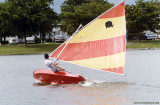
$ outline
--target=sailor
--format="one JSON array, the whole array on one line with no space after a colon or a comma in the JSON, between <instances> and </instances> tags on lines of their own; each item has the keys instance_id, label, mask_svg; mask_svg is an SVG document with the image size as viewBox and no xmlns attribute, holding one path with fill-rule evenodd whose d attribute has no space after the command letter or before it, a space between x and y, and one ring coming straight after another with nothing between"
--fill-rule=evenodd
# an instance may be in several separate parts
<instances>
[{"instance_id":1,"label":"sailor","mask_svg":"<svg viewBox=\"0 0 160 105\"><path fill-rule=\"evenodd\" d=\"M49 59L49 55L48 54L44 54L45 62L46 66L48 66L51 70L55 72L60 71L65 71L65 70L61 68L58 66L57 67L58 63L54 63L50 60Z\"/></svg>"}]
</instances>

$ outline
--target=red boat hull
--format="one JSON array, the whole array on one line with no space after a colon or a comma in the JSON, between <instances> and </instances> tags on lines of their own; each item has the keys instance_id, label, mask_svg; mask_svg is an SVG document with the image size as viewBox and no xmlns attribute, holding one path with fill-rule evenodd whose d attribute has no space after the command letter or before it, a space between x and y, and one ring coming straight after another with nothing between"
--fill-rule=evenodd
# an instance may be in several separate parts
<instances>
[{"instance_id":1,"label":"red boat hull","mask_svg":"<svg viewBox=\"0 0 160 105\"><path fill-rule=\"evenodd\" d=\"M62 84L69 84L78 83L84 81L84 78L83 77L79 75L66 72L53 72L52 70L48 70L42 69L41 70L37 70L33 72L33 76L36 80L47 83L51 83Z\"/></svg>"}]
</instances>

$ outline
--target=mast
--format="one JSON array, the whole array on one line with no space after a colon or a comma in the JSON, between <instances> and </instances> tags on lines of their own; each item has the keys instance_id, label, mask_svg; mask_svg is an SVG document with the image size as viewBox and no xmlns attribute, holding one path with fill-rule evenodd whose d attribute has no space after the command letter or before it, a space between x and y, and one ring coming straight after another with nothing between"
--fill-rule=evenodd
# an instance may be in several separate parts
<instances>
[{"instance_id":1,"label":"mast","mask_svg":"<svg viewBox=\"0 0 160 105\"><path fill-rule=\"evenodd\" d=\"M69 39L68 41L61 51L58 55L54 62L52 63L55 63L58 59L59 57L62 53L68 44L72 39L74 36L79 30L82 26L82 25L81 23L77 29Z\"/></svg>"}]
</instances>

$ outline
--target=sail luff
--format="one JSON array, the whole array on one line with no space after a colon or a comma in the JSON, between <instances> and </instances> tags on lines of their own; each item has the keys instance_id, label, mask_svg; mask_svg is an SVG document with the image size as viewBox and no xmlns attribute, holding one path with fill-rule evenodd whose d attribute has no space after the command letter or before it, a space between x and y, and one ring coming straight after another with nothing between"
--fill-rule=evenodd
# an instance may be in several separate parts
<instances>
[{"instance_id":1,"label":"sail luff","mask_svg":"<svg viewBox=\"0 0 160 105\"><path fill-rule=\"evenodd\" d=\"M50 56L58 49L68 41L72 36L71 36L59 46L53 51L48 55Z\"/></svg>"},{"instance_id":2,"label":"sail luff","mask_svg":"<svg viewBox=\"0 0 160 105\"><path fill-rule=\"evenodd\" d=\"M71 34L73 35L71 36L59 46L53 51L48 55L50 56L58 49L68 41L74 37L72 36L76 34L74 33L75 34ZM77 28L77 30L80 29L79 27L82 27L81 23L80 26ZM76 31L75 30L75 32L76 32Z\"/></svg>"},{"instance_id":3,"label":"sail luff","mask_svg":"<svg viewBox=\"0 0 160 105\"><path fill-rule=\"evenodd\" d=\"M83 25L80 25L70 38L67 42L66 44L61 51L53 63L55 63L61 54L64 50L68 44L72 39L74 36L82 26Z\"/></svg>"}]
</instances>

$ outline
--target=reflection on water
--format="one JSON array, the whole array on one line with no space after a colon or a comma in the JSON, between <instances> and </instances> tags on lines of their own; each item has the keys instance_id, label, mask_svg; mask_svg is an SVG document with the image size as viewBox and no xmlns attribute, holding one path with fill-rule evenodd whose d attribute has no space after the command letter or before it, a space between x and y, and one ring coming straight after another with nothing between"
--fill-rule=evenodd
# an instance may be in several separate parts
<instances>
[{"instance_id":1,"label":"reflection on water","mask_svg":"<svg viewBox=\"0 0 160 105\"><path fill-rule=\"evenodd\" d=\"M124 86L127 85L134 85L134 83L119 82L108 82L96 80L92 80L94 81L86 81L76 84L61 84L47 83L42 82L38 81L36 81L32 84L35 86L46 86L50 85L52 87L57 87L55 86L60 87L69 87L73 86L84 87L93 87L104 88L112 86L110 87L114 86L112 87L116 86L116 87L120 85Z\"/></svg>"},{"instance_id":2,"label":"reflection on water","mask_svg":"<svg viewBox=\"0 0 160 105\"><path fill-rule=\"evenodd\" d=\"M69 101L71 105L82 105L95 104L97 103L101 105L107 104L110 105L120 105L126 103L126 104L130 102L125 95L122 97L124 95L120 95L125 93L122 93L126 91L133 85L135 84L123 82L108 82L96 80L92 80L94 81L87 81L83 83L75 84L62 84L58 85L52 84L48 85L50 84L45 85L48 88L52 90L50 91L57 89L57 91L64 92L66 92L62 95L67 94L70 96L68 97L72 97ZM38 82L35 83L40 85L38 85L39 86L43 85L44 87L44 83ZM37 85L35 85L33 86L37 86Z\"/></svg>"},{"instance_id":3,"label":"reflection on water","mask_svg":"<svg viewBox=\"0 0 160 105\"><path fill-rule=\"evenodd\" d=\"M35 86L43 86L52 85L49 83L44 83L40 82L36 82L32 84Z\"/></svg>"},{"instance_id":4,"label":"reflection on water","mask_svg":"<svg viewBox=\"0 0 160 105\"><path fill-rule=\"evenodd\" d=\"M66 69L66 70L75 74L79 74L85 77L89 78L90 81L87 81L83 83L77 84L64 85L48 84L37 82L33 77L33 71L39 69L48 69L44 64L44 60L43 55L30 55L8 56L0 56L0 105L132 105L136 102L148 101L149 102L158 102L160 98L159 91L160 93L160 71L159 67L160 57L160 50L132 50L127 51L126 55L125 76L122 76L100 71L93 70L62 62L58 62L60 66Z\"/></svg>"}]
</instances>

